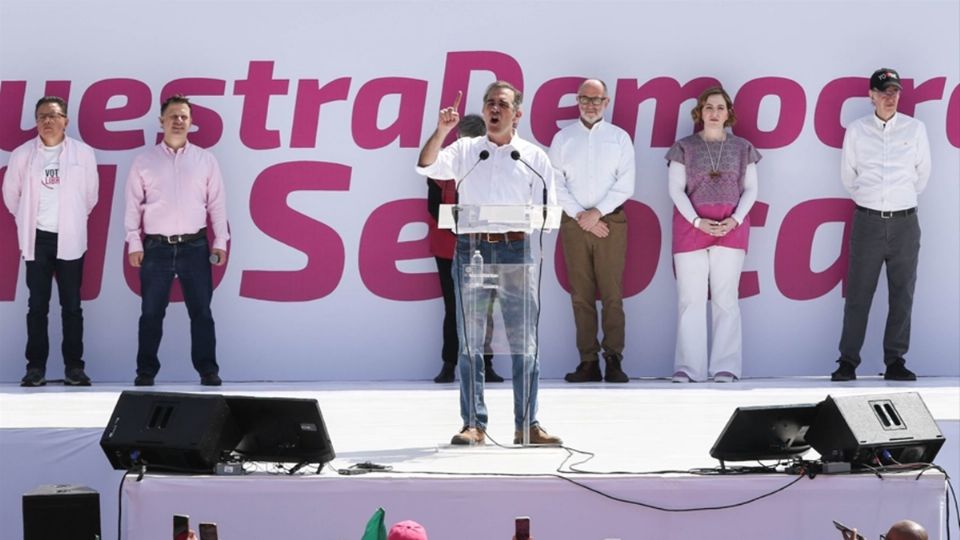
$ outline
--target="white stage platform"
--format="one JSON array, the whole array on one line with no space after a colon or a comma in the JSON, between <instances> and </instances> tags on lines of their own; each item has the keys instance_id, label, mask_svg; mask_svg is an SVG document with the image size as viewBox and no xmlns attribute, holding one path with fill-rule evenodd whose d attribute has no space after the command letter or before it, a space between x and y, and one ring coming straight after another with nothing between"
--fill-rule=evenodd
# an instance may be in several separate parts
<instances>
[{"instance_id":1,"label":"white stage platform","mask_svg":"<svg viewBox=\"0 0 960 540\"><path fill-rule=\"evenodd\" d=\"M736 508L708 511L666 512L607 499L558 477L571 479L614 496L670 509L722 506L745 501L785 486L798 477L778 474L703 476L675 473L642 474L657 471L683 471L717 466L707 452L736 406L813 403L832 396L919 391L947 440L936 461L954 478L960 473L960 379L923 377L915 383L889 383L873 376L852 383L832 384L824 378L756 379L734 384L675 385L661 380L634 380L628 385L541 383L539 418L546 429L563 437L567 446L596 454L577 468L596 474L556 474L569 453L561 449L513 448L510 384L488 385L489 435L507 447L457 448L447 444L459 427L456 386L427 383L235 383L213 390L190 384L159 385L153 391L317 398L338 456L331 465L341 468L366 460L393 466L395 473L345 477L327 469L322 474L290 477L262 473L240 477L147 475L141 483L129 477L123 489L124 540L168 540L171 514L186 513L195 521L218 521L222 540L285 538L294 540L359 538L366 518L380 505L387 509L387 522L413 518L426 526L432 539L510 539L514 515L531 515L534 536L540 539L604 539L609 538L818 539L838 537L831 519L857 527L873 540L895 519L910 518L925 524L934 539L946 538L943 476L935 471L917 474L820 476L803 479L770 497ZM0 518L7 539L22 538L20 495L40 484L83 484L100 492L104 540L116 540L117 494L121 473L110 469L98 442L119 393L133 387L107 384L81 389L52 386L30 390L0 385ZM954 514L952 536L960 538ZM573 464L586 457L575 453Z\"/></svg>"}]
</instances>

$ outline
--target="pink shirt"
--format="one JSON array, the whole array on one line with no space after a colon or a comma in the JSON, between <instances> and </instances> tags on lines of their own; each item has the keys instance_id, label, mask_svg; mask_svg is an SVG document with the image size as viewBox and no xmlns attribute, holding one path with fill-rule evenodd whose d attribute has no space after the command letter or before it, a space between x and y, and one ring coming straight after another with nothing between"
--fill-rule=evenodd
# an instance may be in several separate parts
<instances>
[{"instance_id":1,"label":"pink shirt","mask_svg":"<svg viewBox=\"0 0 960 540\"><path fill-rule=\"evenodd\" d=\"M706 142L697 133L677 141L667 153L666 160L684 164L687 178L685 192L697 215L703 218L720 221L735 214L744 191L744 180L748 165L759 161L761 156L748 140L727 133L722 149L719 142ZM744 214L741 224L725 236L713 237L694 227L675 205L673 215L673 253L683 253L707 248L714 245L747 250L750 224L748 214ZM709 175L715 166L719 176ZM716 155L716 163L712 162Z\"/></svg>"},{"instance_id":2,"label":"pink shirt","mask_svg":"<svg viewBox=\"0 0 960 540\"><path fill-rule=\"evenodd\" d=\"M142 234L156 234L169 236L195 233L206 226L208 213L214 235L213 249L226 250L228 238L225 193L218 162L213 154L202 148L189 143L175 151L162 142L154 147L136 156L129 172L126 189L125 227L129 253L143 251Z\"/></svg>"},{"instance_id":3,"label":"pink shirt","mask_svg":"<svg viewBox=\"0 0 960 540\"><path fill-rule=\"evenodd\" d=\"M59 160L60 172L57 258L63 260L77 260L86 252L88 236L87 229L88 216L98 201L99 179L94 152L88 145L66 136ZM34 261L34 255L41 182L44 166L43 141L38 137L21 145L11 153L2 187L3 200L7 208L15 217L21 254L26 261Z\"/></svg>"}]
</instances>

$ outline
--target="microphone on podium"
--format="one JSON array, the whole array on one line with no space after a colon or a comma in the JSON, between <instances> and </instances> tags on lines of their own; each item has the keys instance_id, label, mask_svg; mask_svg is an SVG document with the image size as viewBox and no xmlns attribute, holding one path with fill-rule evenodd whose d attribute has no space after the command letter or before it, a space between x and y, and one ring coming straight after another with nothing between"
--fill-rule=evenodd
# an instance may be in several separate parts
<instances>
[{"instance_id":1,"label":"microphone on podium","mask_svg":"<svg viewBox=\"0 0 960 540\"><path fill-rule=\"evenodd\" d=\"M520 151L514 149L511 153L511 157L513 160L521 162L541 180L543 187L542 195L543 213L544 225L546 224L547 214L547 188L545 180L541 173L539 172L521 157Z\"/></svg>"},{"instance_id":2,"label":"microphone on podium","mask_svg":"<svg viewBox=\"0 0 960 540\"><path fill-rule=\"evenodd\" d=\"M456 204L452 207L452 211L455 225L458 223L459 211L459 193L460 187L464 181L473 171L479 164L481 162L489 158L490 154L488 150L484 149L478 154L478 159L474 164L460 180L456 182L455 186L456 200Z\"/></svg>"}]
</instances>

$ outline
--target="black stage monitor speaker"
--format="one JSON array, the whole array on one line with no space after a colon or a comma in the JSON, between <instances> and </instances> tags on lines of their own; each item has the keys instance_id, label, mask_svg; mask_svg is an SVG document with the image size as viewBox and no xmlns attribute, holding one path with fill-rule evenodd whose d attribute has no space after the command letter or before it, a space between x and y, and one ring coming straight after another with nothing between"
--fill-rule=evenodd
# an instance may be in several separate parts
<instances>
[{"instance_id":1,"label":"black stage monitor speaker","mask_svg":"<svg viewBox=\"0 0 960 540\"><path fill-rule=\"evenodd\" d=\"M870 466L900 463L932 463L945 440L932 416L918 393L909 392L905 393L829 397L818 405L817 417L806 438L825 461L837 461Z\"/></svg>"},{"instance_id":2,"label":"black stage monitor speaker","mask_svg":"<svg viewBox=\"0 0 960 540\"><path fill-rule=\"evenodd\" d=\"M210 472L215 468L222 451L231 449L238 439L237 430L223 395L134 392L125 391L121 394L101 439L101 446L115 469L129 469L132 465L141 463L151 470L166 470L176 472Z\"/></svg>"},{"instance_id":3,"label":"black stage monitor speaker","mask_svg":"<svg viewBox=\"0 0 960 540\"><path fill-rule=\"evenodd\" d=\"M71 485L42 485L23 495L22 502L24 540L99 540L101 532L99 500L99 493L87 487Z\"/></svg>"},{"instance_id":4,"label":"black stage monitor speaker","mask_svg":"<svg viewBox=\"0 0 960 540\"><path fill-rule=\"evenodd\" d=\"M737 407L710 451L710 456L722 461L744 461L786 459L801 455L811 448L804 438L816 414L817 404L801 404L797 405L785 405Z\"/></svg>"},{"instance_id":5,"label":"black stage monitor speaker","mask_svg":"<svg viewBox=\"0 0 960 540\"><path fill-rule=\"evenodd\" d=\"M236 396L227 396L226 400L239 429L240 439L233 450L245 460L285 463L314 463L325 464L336 457L317 401L313 399L267 398Z\"/></svg>"}]
</instances>

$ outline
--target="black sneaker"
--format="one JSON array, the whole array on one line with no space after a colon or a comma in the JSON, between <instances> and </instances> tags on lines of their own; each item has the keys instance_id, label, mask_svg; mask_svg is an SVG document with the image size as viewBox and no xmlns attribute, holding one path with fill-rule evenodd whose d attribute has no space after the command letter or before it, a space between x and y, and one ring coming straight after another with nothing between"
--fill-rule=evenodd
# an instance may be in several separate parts
<instances>
[{"instance_id":1,"label":"black sneaker","mask_svg":"<svg viewBox=\"0 0 960 540\"><path fill-rule=\"evenodd\" d=\"M449 362L443 362L443 364L440 373L432 380L436 383L450 383L454 382L455 378L455 372L456 364Z\"/></svg>"},{"instance_id":2,"label":"black sneaker","mask_svg":"<svg viewBox=\"0 0 960 540\"><path fill-rule=\"evenodd\" d=\"M906 368L902 362L898 362L887 366L884 376L884 380L902 381L916 381L916 376L913 372Z\"/></svg>"},{"instance_id":3,"label":"black sneaker","mask_svg":"<svg viewBox=\"0 0 960 540\"><path fill-rule=\"evenodd\" d=\"M83 368L76 367L65 370L64 383L67 386L91 386L91 380L84 372Z\"/></svg>"},{"instance_id":4,"label":"black sneaker","mask_svg":"<svg viewBox=\"0 0 960 540\"><path fill-rule=\"evenodd\" d=\"M46 385L46 381L44 377L44 373L40 370L36 369L29 369L21 380L20 385L22 387L37 387Z\"/></svg>"},{"instance_id":5,"label":"black sneaker","mask_svg":"<svg viewBox=\"0 0 960 540\"><path fill-rule=\"evenodd\" d=\"M852 381L856 379L855 367L850 363L842 361L838 361L839 367L831 374L831 381L837 382Z\"/></svg>"},{"instance_id":6,"label":"black sneaker","mask_svg":"<svg viewBox=\"0 0 960 540\"><path fill-rule=\"evenodd\" d=\"M209 373L211 374L202 375L201 377L200 384L204 386L222 386L222 381L220 377L219 377L217 373Z\"/></svg>"},{"instance_id":7,"label":"black sneaker","mask_svg":"<svg viewBox=\"0 0 960 540\"><path fill-rule=\"evenodd\" d=\"M600 382L603 380L598 361L594 361L590 362L581 362L577 367L575 371L565 375L564 379L568 382L572 383L591 382Z\"/></svg>"},{"instance_id":8,"label":"black sneaker","mask_svg":"<svg viewBox=\"0 0 960 540\"><path fill-rule=\"evenodd\" d=\"M134 382L134 385L139 387L154 386L154 377L150 376L142 375L137 375Z\"/></svg>"}]
</instances>

